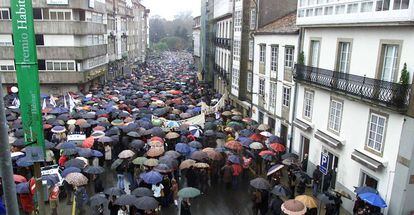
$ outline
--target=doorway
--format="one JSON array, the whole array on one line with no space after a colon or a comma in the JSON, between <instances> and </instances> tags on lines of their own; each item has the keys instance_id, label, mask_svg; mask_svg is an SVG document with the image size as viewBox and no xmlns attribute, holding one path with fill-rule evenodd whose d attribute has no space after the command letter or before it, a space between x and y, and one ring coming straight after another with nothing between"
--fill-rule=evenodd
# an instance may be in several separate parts
<instances>
[{"instance_id":1,"label":"doorway","mask_svg":"<svg viewBox=\"0 0 414 215\"><path fill-rule=\"evenodd\" d=\"M281 125L280 138L284 145L286 146L287 140L288 129L286 125L282 124Z\"/></svg>"},{"instance_id":2,"label":"doorway","mask_svg":"<svg viewBox=\"0 0 414 215\"><path fill-rule=\"evenodd\" d=\"M301 135L301 160L303 160L305 156L305 154L309 155L309 150L310 140L307 138Z\"/></svg>"},{"instance_id":3,"label":"doorway","mask_svg":"<svg viewBox=\"0 0 414 215\"><path fill-rule=\"evenodd\" d=\"M329 151L325 149L324 148L324 152L327 153L328 153L329 159L328 167L328 171L331 171L332 173L332 175L330 183L330 187L333 189L335 189L336 179L338 168L339 157L335 155Z\"/></svg>"}]
</instances>

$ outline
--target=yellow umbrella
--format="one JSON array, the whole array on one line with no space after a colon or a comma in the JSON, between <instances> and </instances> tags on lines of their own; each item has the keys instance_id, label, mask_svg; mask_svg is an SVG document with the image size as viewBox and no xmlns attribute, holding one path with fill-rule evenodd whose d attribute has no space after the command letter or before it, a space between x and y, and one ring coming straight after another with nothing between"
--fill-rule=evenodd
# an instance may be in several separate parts
<instances>
[{"instance_id":1,"label":"yellow umbrella","mask_svg":"<svg viewBox=\"0 0 414 215\"><path fill-rule=\"evenodd\" d=\"M306 207L310 209L313 208L317 208L318 203L317 203L316 199L310 196L306 195L300 195L295 197L295 200L302 202Z\"/></svg>"}]
</instances>

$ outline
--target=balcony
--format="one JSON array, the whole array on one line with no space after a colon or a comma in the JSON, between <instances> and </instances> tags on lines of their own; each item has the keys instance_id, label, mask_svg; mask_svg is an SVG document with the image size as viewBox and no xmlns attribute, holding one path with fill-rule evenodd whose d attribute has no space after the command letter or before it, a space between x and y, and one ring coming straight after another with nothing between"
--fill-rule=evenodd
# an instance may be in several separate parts
<instances>
[{"instance_id":1,"label":"balcony","mask_svg":"<svg viewBox=\"0 0 414 215\"><path fill-rule=\"evenodd\" d=\"M35 26L34 24L36 34L58 34L79 35L102 34L106 34L107 32L106 28L106 24L90 22L80 21L63 21L35 20ZM11 20L0 20L0 27L1 25L0 32L2 34L12 34L12 25Z\"/></svg>"},{"instance_id":2,"label":"balcony","mask_svg":"<svg viewBox=\"0 0 414 215\"><path fill-rule=\"evenodd\" d=\"M231 48L231 39L227 38L220 38L216 37L214 43L215 41L215 44L216 46L230 50Z\"/></svg>"},{"instance_id":3,"label":"balcony","mask_svg":"<svg viewBox=\"0 0 414 215\"><path fill-rule=\"evenodd\" d=\"M214 64L214 68L215 74L216 74L221 77L228 83L229 83L230 77L230 73L228 73L226 69L224 69L220 66L218 64Z\"/></svg>"},{"instance_id":4,"label":"balcony","mask_svg":"<svg viewBox=\"0 0 414 215\"><path fill-rule=\"evenodd\" d=\"M98 12L105 13L106 11L106 4L98 1L95 1L94 8L89 7L89 1L81 0L68 0L68 4L63 4L57 5L47 4L47 0L33 0L32 3L34 8L48 8L55 7L67 9L71 8L75 9L92 10ZM0 0L0 5L2 5L2 7L10 7L10 0Z\"/></svg>"},{"instance_id":5,"label":"balcony","mask_svg":"<svg viewBox=\"0 0 414 215\"><path fill-rule=\"evenodd\" d=\"M313 67L301 65L296 65L295 81L310 84L321 88L341 93L371 103L387 107L400 112L406 112L408 108L411 85L402 85L402 84L384 81L377 79L368 78L364 76L360 76L354 75Z\"/></svg>"},{"instance_id":6,"label":"balcony","mask_svg":"<svg viewBox=\"0 0 414 215\"><path fill-rule=\"evenodd\" d=\"M57 60L82 60L104 55L107 53L107 47L108 46L105 44L100 45L87 46L75 47L70 46L68 47L44 46L37 46L37 51L38 59ZM14 50L13 46L0 46L0 55L4 59L14 59Z\"/></svg>"}]
</instances>

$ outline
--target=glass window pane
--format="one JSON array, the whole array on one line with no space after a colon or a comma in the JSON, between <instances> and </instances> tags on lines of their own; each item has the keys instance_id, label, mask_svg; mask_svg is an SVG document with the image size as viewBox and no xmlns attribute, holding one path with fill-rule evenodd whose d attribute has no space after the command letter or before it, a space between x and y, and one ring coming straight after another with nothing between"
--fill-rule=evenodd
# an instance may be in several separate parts
<instances>
[{"instance_id":1,"label":"glass window pane","mask_svg":"<svg viewBox=\"0 0 414 215\"><path fill-rule=\"evenodd\" d=\"M56 12L50 12L50 19L52 20L56 20L57 18Z\"/></svg>"},{"instance_id":2,"label":"glass window pane","mask_svg":"<svg viewBox=\"0 0 414 215\"><path fill-rule=\"evenodd\" d=\"M64 14L65 13L61 12L56 13L58 14L58 20L64 20Z\"/></svg>"},{"instance_id":3,"label":"glass window pane","mask_svg":"<svg viewBox=\"0 0 414 215\"><path fill-rule=\"evenodd\" d=\"M74 70L74 64L75 63L72 62L68 63L68 70Z\"/></svg>"},{"instance_id":4,"label":"glass window pane","mask_svg":"<svg viewBox=\"0 0 414 215\"><path fill-rule=\"evenodd\" d=\"M54 62L53 65L54 66L54 70L60 70L60 63L58 62Z\"/></svg>"},{"instance_id":5,"label":"glass window pane","mask_svg":"<svg viewBox=\"0 0 414 215\"><path fill-rule=\"evenodd\" d=\"M67 70L67 62L62 62L61 65L61 70Z\"/></svg>"},{"instance_id":6,"label":"glass window pane","mask_svg":"<svg viewBox=\"0 0 414 215\"><path fill-rule=\"evenodd\" d=\"M53 63L51 62L47 62L46 65L46 70L53 70Z\"/></svg>"},{"instance_id":7,"label":"glass window pane","mask_svg":"<svg viewBox=\"0 0 414 215\"><path fill-rule=\"evenodd\" d=\"M71 20L71 12L65 12L65 20Z\"/></svg>"}]
</instances>

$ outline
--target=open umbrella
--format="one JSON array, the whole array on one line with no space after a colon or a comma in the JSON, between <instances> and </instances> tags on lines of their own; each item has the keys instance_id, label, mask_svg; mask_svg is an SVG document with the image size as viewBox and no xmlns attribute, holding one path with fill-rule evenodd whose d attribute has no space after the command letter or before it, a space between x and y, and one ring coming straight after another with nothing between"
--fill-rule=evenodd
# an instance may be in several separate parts
<instances>
[{"instance_id":1,"label":"open umbrella","mask_svg":"<svg viewBox=\"0 0 414 215\"><path fill-rule=\"evenodd\" d=\"M267 177L268 176L276 172L284 167L284 165L278 164L275 165L270 168L269 169L267 173Z\"/></svg>"},{"instance_id":2,"label":"open umbrella","mask_svg":"<svg viewBox=\"0 0 414 215\"><path fill-rule=\"evenodd\" d=\"M145 210L152 210L158 207L159 203L155 198L146 196L145 196L137 198L137 199L133 205L138 209Z\"/></svg>"},{"instance_id":3,"label":"open umbrella","mask_svg":"<svg viewBox=\"0 0 414 215\"><path fill-rule=\"evenodd\" d=\"M226 159L232 163L236 164L240 164L241 162L241 160L239 156L235 155L231 155Z\"/></svg>"},{"instance_id":4,"label":"open umbrella","mask_svg":"<svg viewBox=\"0 0 414 215\"><path fill-rule=\"evenodd\" d=\"M263 148L263 144L262 144L259 142L254 142L252 143L248 146L252 149L259 150Z\"/></svg>"},{"instance_id":5,"label":"open umbrella","mask_svg":"<svg viewBox=\"0 0 414 215\"><path fill-rule=\"evenodd\" d=\"M261 135L265 137L269 137L272 136L272 133L271 133L267 131L264 131L260 132L260 136Z\"/></svg>"},{"instance_id":6,"label":"open umbrella","mask_svg":"<svg viewBox=\"0 0 414 215\"><path fill-rule=\"evenodd\" d=\"M159 165L155 166L153 170L161 173L167 173L172 171L171 167L167 166L169 165L163 164L157 164Z\"/></svg>"},{"instance_id":7,"label":"open umbrella","mask_svg":"<svg viewBox=\"0 0 414 215\"><path fill-rule=\"evenodd\" d=\"M74 149L76 148L76 144L75 142L67 141L69 142L64 142L57 145L56 148L57 149Z\"/></svg>"},{"instance_id":8,"label":"open umbrella","mask_svg":"<svg viewBox=\"0 0 414 215\"><path fill-rule=\"evenodd\" d=\"M86 165L86 164L83 160L77 159L72 159L67 161L66 160L64 167L65 165L65 168L71 167L75 167L81 169L83 169Z\"/></svg>"},{"instance_id":9,"label":"open umbrella","mask_svg":"<svg viewBox=\"0 0 414 215\"><path fill-rule=\"evenodd\" d=\"M192 187L187 187L185 188L184 188L178 191L178 196L182 198L193 198L200 195L201 194L200 190L197 189Z\"/></svg>"},{"instance_id":10,"label":"open umbrella","mask_svg":"<svg viewBox=\"0 0 414 215\"><path fill-rule=\"evenodd\" d=\"M360 194L359 193L359 197L365 202L369 203L371 205L376 206L382 208L386 208L387 206L386 202L385 202L379 194L375 193L368 192Z\"/></svg>"},{"instance_id":11,"label":"open umbrella","mask_svg":"<svg viewBox=\"0 0 414 215\"><path fill-rule=\"evenodd\" d=\"M135 158L132 162L133 164L138 165L143 165L144 164L147 159L148 161L148 158L144 157L139 157Z\"/></svg>"},{"instance_id":12,"label":"open umbrella","mask_svg":"<svg viewBox=\"0 0 414 215\"><path fill-rule=\"evenodd\" d=\"M175 146L175 150L180 153L182 154L186 154L190 153L190 148L187 144L181 143L177 143Z\"/></svg>"},{"instance_id":13,"label":"open umbrella","mask_svg":"<svg viewBox=\"0 0 414 215\"><path fill-rule=\"evenodd\" d=\"M182 155L179 153L179 152L171 150L168 151L164 153L165 156L169 156L175 159L176 159Z\"/></svg>"},{"instance_id":14,"label":"open umbrella","mask_svg":"<svg viewBox=\"0 0 414 215\"><path fill-rule=\"evenodd\" d=\"M76 167L67 167L69 168L65 168L62 172L62 177L66 177L69 173L73 173L75 172L80 173L81 171L81 169Z\"/></svg>"},{"instance_id":15,"label":"open umbrella","mask_svg":"<svg viewBox=\"0 0 414 215\"><path fill-rule=\"evenodd\" d=\"M305 205L301 202L297 200L292 199L286 201L282 204L281 208L284 213L288 215L303 215L306 213L307 209Z\"/></svg>"},{"instance_id":16,"label":"open umbrella","mask_svg":"<svg viewBox=\"0 0 414 215\"><path fill-rule=\"evenodd\" d=\"M66 181L70 184L74 186L82 186L87 184L88 182L88 178L83 175L82 173L78 173L74 172L75 173L69 173L65 178Z\"/></svg>"},{"instance_id":17,"label":"open umbrella","mask_svg":"<svg viewBox=\"0 0 414 215\"><path fill-rule=\"evenodd\" d=\"M237 151L241 151L243 148L240 142L236 141L232 140L234 141L229 141L225 143L225 147L229 149Z\"/></svg>"},{"instance_id":18,"label":"open umbrella","mask_svg":"<svg viewBox=\"0 0 414 215\"><path fill-rule=\"evenodd\" d=\"M109 201L108 200L105 195L104 193L98 193L94 195L88 200L88 204L92 207L97 206L104 204L105 204Z\"/></svg>"},{"instance_id":19,"label":"open umbrella","mask_svg":"<svg viewBox=\"0 0 414 215\"><path fill-rule=\"evenodd\" d=\"M273 143L269 145L271 149L275 151L276 152L281 152L285 151L285 149L284 145L283 145L279 143Z\"/></svg>"},{"instance_id":20,"label":"open umbrella","mask_svg":"<svg viewBox=\"0 0 414 215\"><path fill-rule=\"evenodd\" d=\"M82 171L89 174L95 174L93 175L101 174L106 170L102 167L98 166L88 166Z\"/></svg>"},{"instance_id":21,"label":"open umbrella","mask_svg":"<svg viewBox=\"0 0 414 215\"><path fill-rule=\"evenodd\" d=\"M24 176L15 174L13 176L14 182L18 183L27 182L27 180Z\"/></svg>"},{"instance_id":22,"label":"open umbrella","mask_svg":"<svg viewBox=\"0 0 414 215\"><path fill-rule=\"evenodd\" d=\"M296 154L292 153L286 153L280 157L283 159L287 159L290 158L297 159L300 157Z\"/></svg>"},{"instance_id":23,"label":"open umbrella","mask_svg":"<svg viewBox=\"0 0 414 215\"><path fill-rule=\"evenodd\" d=\"M139 197L147 196L149 197L153 197L153 191L145 187L139 187L135 189L134 189L131 194L136 196Z\"/></svg>"},{"instance_id":24,"label":"open umbrella","mask_svg":"<svg viewBox=\"0 0 414 215\"><path fill-rule=\"evenodd\" d=\"M209 164L205 163L197 163L193 165L194 167L199 168L209 168L210 167Z\"/></svg>"},{"instance_id":25,"label":"open umbrella","mask_svg":"<svg viewBox=\"0 0 414 215\"><path fill-rule=\"evenodd\" d=\"M129 158L134 156L136 154L131 150L124 150L118 154L118 158L124 159Z\"/></svg>"},{"instance_id":26,"label":"open umbrella","mask_svg":"<svg viewBox=\"0 0 414 215\"><path fill-rule=\"evenodd\" d=\"M257 178L256 178L250 181L250 185L255 188L258 189L267 190L271 188L269 187L271 187L269 182L266 179L259 177Z\"/></svg>"},{"instance_id":27,"label":"open umbrella","mask_svg":"<svg viewBox=\"0 0 414 215\"><path fill-rule=\"evenodd\" d=\"M295 200L297 200L303 203L308 209L317 208L318 202L317 204L317 200L313 197L306 195L300 195L295 197Z\"/></svg>"},{"instance_id":28,"label":"open umbrella","mask_svg":"<svg viewBox=\"0 0 414 215\"><path fill-rule=\"evenodd\" d=\"M26 194L30 193L29 184L29 182L24 182L16 184L16 192L19 194Z\"/></svg>"},{"instance_id":29,"label":"open umbrella","mask_svg":"<svg viewBox=\"0 0 414 215\"><path fill-rule=\"evenodd\" d=\"M192 166L197 162L191 159L186 159L188 160L184 160L183 163L182 161L179 167L181 170L184 169L190 168Z\"/></svg>"},{"instance_id":30,"label":"open umbrella","mask_svg":"<svg viewBox=\"0 0 414 215\"><path fill-rule=\"evenodd\" d=\"M111 166L111 169L115 169L120 165L122 164L124 160L123 159L119 159L119 158L113 162Z\"/></svg>"},{"instance_id":31,"label":"open umbrella","mask_svg":"<svg viewBox=\"0 0 414 215\"><path fill-rule=\"evenodd\" d=\"M359 187L355 187L355 188L354 192L358 195L365 193L373 193L378 194L378 191L375 189L371 187L365 186L361 186Z\"/></svg>"},{"instance_id":32,"label":"open umbrella","mask_svg":"<svg viewBox=\"0 0 414 215\"><path fill-rule=\"evenodd\" d=\"M317 199L323 203L324 204L333 204L335 203L333 199L334 198L332 198L324 193L321 193L317 195Z\"/></svg>"},{"instance_id":33,"label":"open umbrella","mask_svg":"<svg viewBox=\"0 0 414 215\"><path fill-rule=\"evenodd\" d=\"M270 127L268 125L264 124L261 124L256 128L261 131L265 131L269 129Z\"/></svg>"},{"instance_id":34,"label":"open umbrella","mask_svg":"<svg viewBox=\"0 0 414 215\"><path fill-rule=\"evenodd\" d=\"M189 146L197 149L201 149L202 148L202 144L198 141L192 141L188 143Z\"/></svg>"},{"instance_id":35,"label":"open umbrella","mask_svg":"<svg viewBox=\"0 0 414 215\"><path fill-rule=\"evenodd\" d=\"M216 151L212 148L204 148L202 151L207 153L208 158L212 160L219 160L223 159L223 157L220 153Z\"/></svg>"},{"instance_id":36,"label":"open umbrella","mask_svg":"<svg viewBox=\"0 0 414 215\"><path fill-rule=\"evenodd\" d=\"M157 161L159 160L155 159L151 158L152 159L148 159L144 161L144 165L147 166L152 167L157 166L159 162Z\"/></svg>"},{"instance_id":37,"label":"open umbrella","mask_svg":"<svg viewBox=\"0 0 414 215\"><path fill-rule=\"evenodd\" d=\"M156 184L162 181L162 175L159 173L155 171L152 171L145 173L141 175L141 178L146 182L144 183L151 184Z\"/></svg>"},{"instance_id":38,"label":"open umbrella","mask_svg":"<svg viewBox=\"0 0 414 215\"><path fill-rule=\"evenodd\" d=\"M125 191L117 187L110 187L112 188L108 188L104 190L104 192L106 195L113 196L119 196L126 193L125 192Z\"/></svg>"},{"instance_id":39,"label":"open umbrella","mask_svg":"<svg viewBox=\"0 0 414 215\"><path fill-rule=\"evenodd\" d=\"M180 135L178 133L174 132L170 132L166 134L165 138L168 139L174 139L180 137Z\"/></svg>"},{"instance_id":40,"label":"open umbrella","mask_svg":"<svg viewBox=\"0 0 414 215\"><path fill-rule=\"evenodd\" d=\"M202 160L208 159L208 154L206 152L200 151L196 151L191 154L191 159L199 161L204 161Z\"/></svg>"},{"instance_id":41,"label":"open umbrella","mask_svg":"<svg viewBox=\"0 0 414 215\"><path fill-rule=\"evenodd\" d=\"M290 189L281 184L277 185L271 190L271 193L279 196L287 197L291 195L291 193Z\"/></svg>"},{"instance_id":42,"label":"open umbrella","mask_svg":"<svg viewBox=\"0 0 414 215\"><path fill-rule=\"evenodd\" d=\"M163 154L164 152L164 147L151 147L146 153L148 157L157 157Z\"/></svg>"},{"instance_id":43,"label":"open umbrella","mask_svg":"<svg viewBox=\"0 0 414 215\"><path fill-rule=\"evenodd\" d=\"M137 139L132 141L131 141L129 145L131 148L138 150L142 149L145 145L145 143L141 140Z\"/></svg>"},{"instance_id":44,"label":"open umbrella","mask_svg":"<svg viewBox=\"0 0 414 215\"><path fill-rule=\"evenodd\" d=\"M133 195L128 194L124 194L120 196L115 200L114 204L119 205L132 205L137 201L137 197Z\"/></svg>"}]
</instances>

